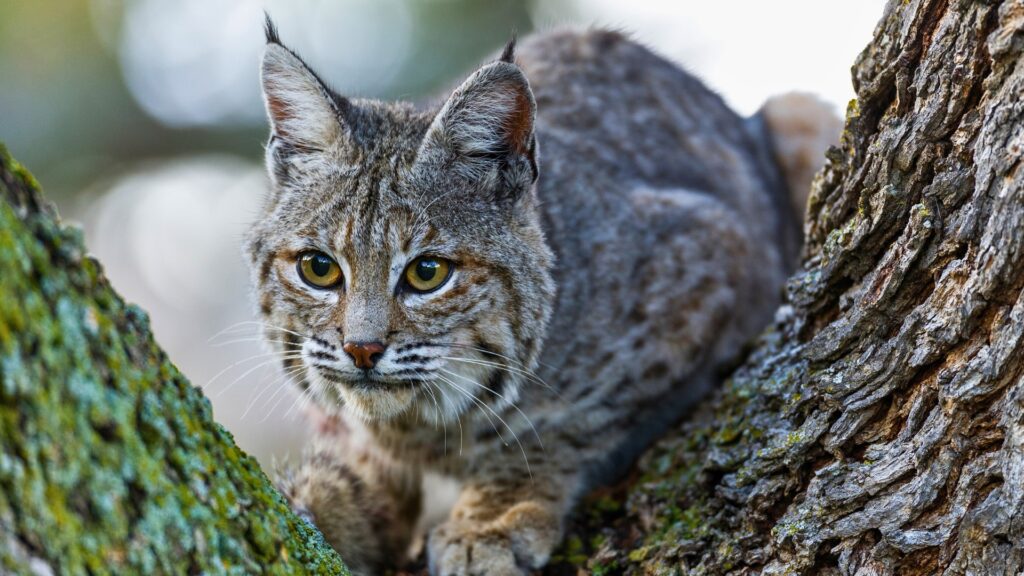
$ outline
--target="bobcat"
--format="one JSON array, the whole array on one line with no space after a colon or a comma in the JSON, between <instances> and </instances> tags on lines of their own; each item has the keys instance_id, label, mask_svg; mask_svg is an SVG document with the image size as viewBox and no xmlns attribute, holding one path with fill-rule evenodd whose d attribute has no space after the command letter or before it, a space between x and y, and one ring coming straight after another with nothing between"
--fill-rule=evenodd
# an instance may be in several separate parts
<instances>
[{"instance_id":1,"label":"bobcat","mask_svg":"<svg viewBox=\"0 0 1024 576\"><path fill-rule=\"evenodd\" d=\"M319 438L300 466L281 479L282 489L296 510L308 516L356 573L376 573L403 562L423 500L422 474L430 471L458 480L461 491L448 519L431 531L425 544L430 572L437 575L522 574L543 566L561 537L564 522L580 495L624 472L641 450L714 385L716 375L770 319L799 247L798 200L837 125L822 103L798 96L772 101L755 117L743 120L693 77L615 31L561 31L532 36L477 70L440 105L424 108L337 96L281 39L268 17L261 83L272 132L265 154L273 190L246 241L267 341L282 357L283 368L327 417Z\"/></svg>"}]
</instances>

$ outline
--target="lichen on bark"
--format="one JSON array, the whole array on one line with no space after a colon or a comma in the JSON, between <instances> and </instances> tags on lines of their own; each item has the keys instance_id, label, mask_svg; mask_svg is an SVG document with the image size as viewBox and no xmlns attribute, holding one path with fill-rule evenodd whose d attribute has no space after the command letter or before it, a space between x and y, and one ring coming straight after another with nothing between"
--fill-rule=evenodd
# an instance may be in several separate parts
<instances>
[{"instance_id":1,"label":"lichen on bark","mask_svg":"<svg viewBox=\"0 0 1024 576\"><path fill-rule=\"evenodd\" d=\"M236 447L230 434L213 421L209 401L181 375L152 339L145 312L122 301L105 279L98 263L87 255L79 231L61 225L54 210L42 198L35 180L0 147L0 573L53 574L187 574L346 574L343 563L315 529L293 514L252 458Z\"/></svg>"}]
</instances>

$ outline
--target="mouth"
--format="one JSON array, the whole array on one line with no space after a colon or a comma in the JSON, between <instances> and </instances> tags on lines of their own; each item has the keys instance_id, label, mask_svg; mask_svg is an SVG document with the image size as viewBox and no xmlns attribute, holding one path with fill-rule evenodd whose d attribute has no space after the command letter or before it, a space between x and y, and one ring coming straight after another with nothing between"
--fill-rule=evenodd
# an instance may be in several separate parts
<instances>
[{"instance_id":1,"label":"mouth","mask_svg":"<svg viewBox=\"0 0 1024 576\"><path fill-rule=\"evenodd\" d=\"M400 379L371 370L357 372L345 371L323 366L314 366L309 373L322 391L318 394L320 405L325 405L329 411L342 409L346 413L366 422L384 422L416 411L421 392L428 390L429 381L422 379Z\"/></svg>"},{"instance_id":2,"label":"mouth","mask_svg":"<svg viewBox=\"0 0 1024 576\"><path fill-rule=\"evenodd\" d=\"M345 373L327 366L317 365L316 369L324 379L334 384L359 391L371 391L388 392L403 389L410 389L424 384L426 380L419 378L396 378L383 375L372 370L364 371L360 374L356 375Z\"/></svg>"}]
</instances>

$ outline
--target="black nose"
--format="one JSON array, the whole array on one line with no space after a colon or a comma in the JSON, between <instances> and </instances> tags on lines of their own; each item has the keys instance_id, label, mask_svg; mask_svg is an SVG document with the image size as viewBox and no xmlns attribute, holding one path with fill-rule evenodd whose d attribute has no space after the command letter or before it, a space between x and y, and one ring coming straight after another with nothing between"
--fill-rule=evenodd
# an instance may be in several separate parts
<instances>
[{"instance_id":1,"label":"black nose","mask_svg":"<svg viewBox=\"0 0 1024 576\"><path fill-rule=\"evenodd\" d=\"M379 342L371 342L367 343L359 342L347 342L342 347L345 353L351 357L358 368L366 370L373 368L382 356L386 349L385 345Z\"/></svg>"}]
</instances>

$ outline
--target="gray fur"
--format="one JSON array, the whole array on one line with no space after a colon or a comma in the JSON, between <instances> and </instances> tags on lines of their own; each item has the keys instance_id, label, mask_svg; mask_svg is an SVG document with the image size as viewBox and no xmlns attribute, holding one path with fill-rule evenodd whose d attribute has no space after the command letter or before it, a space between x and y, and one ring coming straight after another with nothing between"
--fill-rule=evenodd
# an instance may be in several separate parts
<instances>
[{"instance_id":1,"label":"gray fur","mask_svg":"<svg viewBox=\"0 0 1024 576\"><path fill-rule=\"evenodd\" d=\"M418 111L410 105L348 100L334 95L275 35L264 58L263 81L274 132L266 154L275 189L247 242L269 343L285 356L284 366L327 415L339 446L359 445L328 464L322 449L296 472L288 486L306 486L305 492L288 491L298 508L316 507L301 495L343 489L357 476L390 499L395 521L410 527L418 510L420 475L425 469L453 476L464 484L450 519L432 532L427 549L433 574L515 574L544 565L561 536L562 523L578 496L618 473L714 382L715 375L768 320L795 255L797 232L781 174L762 139L697 80L617 32L591 31L536 35L476 72L440 106ZM365 550L401 550L409 530L378 530L379 544L355 552L345 535L366 522L343 522L381 507L338 496L335 506L309 510L328 538L361 572L374 573L394 558L365 554ZM453 279L436 293L422 296L402 292L398 281L409 260L425 252L455 262ZM339 260L346 275L344 289L314 291L296 278L295 258L305 249L319 249ZM345 341L381 341L388 347L372 376L366 376L339 350Z\"/></svg>"}]
</instances>

